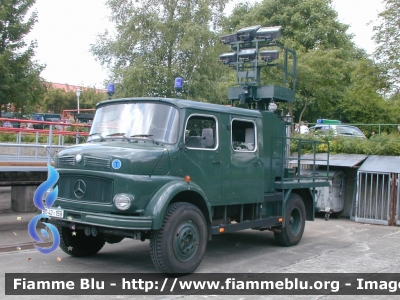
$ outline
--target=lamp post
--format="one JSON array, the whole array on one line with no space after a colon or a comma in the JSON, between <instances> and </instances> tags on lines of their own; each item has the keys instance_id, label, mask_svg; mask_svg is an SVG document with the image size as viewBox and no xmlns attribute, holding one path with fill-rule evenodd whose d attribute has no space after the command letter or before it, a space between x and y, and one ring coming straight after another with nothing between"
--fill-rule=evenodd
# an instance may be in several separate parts
<instances>
[{"instance_id":1,"label":"lamp post","mask_svg":"<svg viewBox=\"0 0 400 300\"><path fill-rule=\"evenodd\" d=\"M81 91L79 88L76 90L77 100L77 108L79 114L80 111L79 99L80 97Z\"/></svg>"}]
</instances>

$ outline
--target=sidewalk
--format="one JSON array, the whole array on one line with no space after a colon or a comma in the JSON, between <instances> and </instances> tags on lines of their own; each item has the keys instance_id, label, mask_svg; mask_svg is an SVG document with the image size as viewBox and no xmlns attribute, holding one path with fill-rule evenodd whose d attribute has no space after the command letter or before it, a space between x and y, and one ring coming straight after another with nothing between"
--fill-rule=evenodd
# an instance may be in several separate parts
<instances>
[{"instance_id":1,"label":"sidewalk","mask_svg":"<svg viewBox=\"0 0 400 300\"><path fill-rule=\"evenodd\" d=\"M4 252L22 250L34 248L34 244L38 244L30 236L28 232L28 224L32 218L39 213L23 213L13 212L11 209L11 187L0 187L0 252Z\"/></svg>"}]
</instances>

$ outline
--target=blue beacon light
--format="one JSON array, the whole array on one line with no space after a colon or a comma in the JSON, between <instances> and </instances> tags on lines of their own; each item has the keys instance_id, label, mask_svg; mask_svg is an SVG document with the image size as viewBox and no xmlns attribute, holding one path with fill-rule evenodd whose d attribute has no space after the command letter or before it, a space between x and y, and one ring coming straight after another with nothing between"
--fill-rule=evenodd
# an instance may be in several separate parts
<instances>
[{"instance_id":1,"label":"blue beacon light","mask_svg":"<svg viewBox=\"0 0 400 300\"><path fill-rule=\"evenodd\" d=\"M177 77L176 79L175 77L175 81L174 88L177 93L180 93L183 89L183 79L181 77Z\"/></svg>"},{"instance_id":2,"label":"blue beacon light","mask_svg":"<svg viewBox=\"0 0 400 300\"><path fill-rule=\"evenodd\" d=\"M109 99L111 99L115 92L115 88L113 83L109 83L107 87L107 93L109 97Z\"/></svg>"}]
</instances>

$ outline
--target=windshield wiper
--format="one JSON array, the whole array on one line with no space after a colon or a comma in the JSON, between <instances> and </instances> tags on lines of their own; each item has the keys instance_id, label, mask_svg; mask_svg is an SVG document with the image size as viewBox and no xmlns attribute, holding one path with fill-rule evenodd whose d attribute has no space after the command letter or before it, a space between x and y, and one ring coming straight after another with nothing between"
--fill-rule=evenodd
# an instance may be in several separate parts
<instances>
[{"instance_id":1,"label":"windshield wiper","mask_svg":"<svg viewBox=\"0 0 400 300\"><path fill-rule=\"evenodd\" d=\"M104 137L100 134L102 133L93 133L88 136L88 137L95 136L93 135L98 135L100 137L100 141L105 141Z\"/></svg>"},{"instance_id":2,"label":"windshield wiper","mask_svg":"<svg viewBox=\"0 0 400 300\"><path fill-rule=\"evenodd\" d=\"M127 139L128 139L125 135L125 133L113 133L106 135L106 137L121 136Z\"/></svg>"},{"instance_id":3,"label":"windshield wiper","mask_svg":"<svg viewBox=\"0 0 400 300\"><path fill-rule=\"evenodd\" d=\"M146 134L136 134L129 137L141 137L150 138L153 142L154 143L157 145L158 145L160 144L151 137L154 135Z\"/></svg>"}]
</instances>

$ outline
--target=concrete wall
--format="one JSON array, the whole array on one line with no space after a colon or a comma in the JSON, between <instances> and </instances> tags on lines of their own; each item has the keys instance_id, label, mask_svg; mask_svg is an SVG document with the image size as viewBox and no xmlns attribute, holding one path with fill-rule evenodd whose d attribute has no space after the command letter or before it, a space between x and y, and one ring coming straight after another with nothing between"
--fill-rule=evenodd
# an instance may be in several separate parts
<instances>
[{"instance_id":1,"label":"concrete wall","mask_svg":"<svg viewBox=\"0 0 400 300\"><path fill-rule=\"evenodd\" d=\"M36 190L38 186L12 186L11 191L11 209L16 212L24 212L22 213L31 212L35 212L38 210L34 204L33 201L33 197Z\"/></svg>"}]
</instances>

